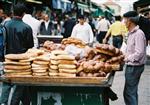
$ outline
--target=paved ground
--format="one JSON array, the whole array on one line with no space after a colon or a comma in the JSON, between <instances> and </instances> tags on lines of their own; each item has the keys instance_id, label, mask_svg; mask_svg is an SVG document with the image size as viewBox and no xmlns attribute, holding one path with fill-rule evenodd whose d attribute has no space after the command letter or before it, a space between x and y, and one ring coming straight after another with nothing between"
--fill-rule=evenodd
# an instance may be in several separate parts
<instances>
[{"instance_id":1,"label":"paved ground","mask_svg":"<svg viewBox=\"0 0 150 105\"><path fill-rule=\"evenodd\" d=\"M139 85L139 105L150 105L150 64L148 67L148 64L145 68L145 70L142 75ZM124 71L122 72L117 72L115 75L115 77L113 83L112 88L117 94L119 98L118 100L114 101L110 101L110 105L125 105L124 102L123 96L124 80L125 80L124 75Z\"/></svg>"}]
</instances>

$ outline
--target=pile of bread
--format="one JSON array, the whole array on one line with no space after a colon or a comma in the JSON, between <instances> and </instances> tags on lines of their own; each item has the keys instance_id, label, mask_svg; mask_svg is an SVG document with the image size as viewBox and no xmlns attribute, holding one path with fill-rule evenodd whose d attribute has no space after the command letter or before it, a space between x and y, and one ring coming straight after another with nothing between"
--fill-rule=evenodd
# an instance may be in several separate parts
<instances>
[{"instance_id":1,"label":"pile of bread","mask_svg":"<svg viewBox=\"0 0 150 105\"><path fill-rule=\"evenodd\" d=\"M4 69L5 74L8 75L22 75L27 76L32 75L31 67L29 58L28 57L26 54L9 54L5 56Z\"/></svg>"},{"instance_id":2,"label":"pile of bread","mask_svg":"<svg viewBox=\"0 0 150 105\"><path fill-rule=\"evenodd\" d=\"M56 50L51 52L51 55L50 60L51 58L50 64L49 75L52 76L60 76L75 77L76 75L77 70L76 63L77 63L74 56L69 55L67 52L59 50Z\"/></svg>"},{"instance_id":3,"label":"pile of bread","mask_svg":"<svg viewBox=\"0 0 150 105\"><path fill-rule=\"evenodd\" d=\"M61 43L61 44L66 45L74 44L76 46L80 48L84 48L86 45L83 41L77 38L70 37L68 38L64 38Z\"/></svg>"},{"instance_id":4,"label":"pile of bread","mask_svg":"<svg viewBox=\"0 0 150 105\"><path fill-rule=\"evenodd\" d=\"M29 76L33 75L33 68L35 71L35 65L37 68L37 62L38 64L40 60L39 59L35 59L35 58L41 56L42 54L43 56L45 52L43 50L35 49L29 49L26 53L18 54L9 54L5 55L4 69L5 75L10 75L23 76L21 75L25 76ZM35 63L32 63L33 62Z\"/></svg>"},{"instance_id":5,"label":"pile of bread","mask_svg":"<svg viewBox=\"0 0 150 105\"><path fill-rule=\"evenodd\" d=\"M64 50L65 49L65 45L61 44L57 44L52 41L45 41L43 45L40 49L41 49L47 52L50 52L54 50Z\"/></svg>"},{"instance_id":6,"label":"pile of bread","mask_svg":"<svg viewBox=\"0 0 150 105\"><path fill-rule=\"evenodd\" d=\"M63 39L60 45L56 45L56 44L50 41L45 41L44 46L49 52L39 49L29 49L26 53L20 54L9 54L5 56L4 69L5 74L8 75L13 75L40 76L64 76L68 77L83 76L96 77L107 76L105 75L113 70L119 70L120 68L120 64L122 64L124 59L124 55L122 53L119 49L107 44L97 44L92 48L88 46L86 46L86 44L80 40L76 38L66 38L68 39ZM82 57L78 56L78 57L73 56L64 51L65 46L70 45L68 44L72 44L81 48L84 49L84 53Z\"/></svg>"},{"instance_id":7,"label":"pile of bread","mask_svg":"<svg viewBox=\"0 0 150 105\"><path fill-rule=\"evenodd\" d=\"M124 56L121 51L117 48L114 47L114 46L106 44L96 44L94 48L88 48L87 50L87 54L86 53L84 58L78 60L78 66L77 68L78 74L76 75L81 76L96 77L100 77L107 76L105 75L113 70L118 70L120 69L120 65L124 63L123 60L124 62ZM87 55L89 55L87 57L86 55Z\"/></svg>"},{"instance_id":8,"label":"pile of bread","mask_svg":"<svg viewBox=\"0 0 150 105\"><path fill-rule=\"evenodd\" d=\"M44 55L39 56L34 58L34 60L33 60L31 65L32 67L32 75L35 76L48 76L48 71L49 67L50 59L49 55L44 54Z\"/></svg>"}]
</instances>

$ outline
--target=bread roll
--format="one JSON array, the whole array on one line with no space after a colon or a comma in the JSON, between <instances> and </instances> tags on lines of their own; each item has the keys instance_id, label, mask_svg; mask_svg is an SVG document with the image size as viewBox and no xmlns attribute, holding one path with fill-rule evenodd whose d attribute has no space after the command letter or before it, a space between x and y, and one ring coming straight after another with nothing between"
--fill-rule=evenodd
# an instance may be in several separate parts
<instances>
[{"instance_id":1,"label":"bread roll","mask_svg":"<svg viewBox=\"0 0 150 105\"><path fill-rule=\"evenodd\" d=\"M75 60L59 60L59 64L77 64L77 61Z\"/></svg>"},{"instance_id":2,"label":"bread roll","mask_svg":"<svg viewBox=\"0 0 150 105\"><path fill-rule=\"evenodd\" d=\"M57 60L51 60L50 62L52 63L50 64L57 65L59 64L59 61Z\"/></svg>"},{"instance_id":3,"label":"bread roll","mask_svg":"<svg viewBox=\"0 0 150 105\"><path fill-rule=\"evenodd\" d=\"M5 69L14 70L24 70L32 68L31 67L31 65L26 66L22 66L10 65L5 65L4 67Z\"/></svg>"},{"instance_id":4,"label":"bread roll","mask_svg":"<svg viewBox=\"0 0 150 105\"><path fill-rule=\"evenodd\" d=\"M76 69L76 66L74 65L63 64L59 64L58 67L60 69Z\"/></svg>"},{"instance_id":5,"label":"bread roll","mask_svg":"<svg viewBox=\"0 0 150 105\"><path fill-rule=\"evenodd\" d=\"M47 65L51 62L45 61L40 61L34 60L33 63L41 65Z\"/></svg>"},{"instance_id":6,"label":"bread roll","mask_svg":"<svg viewBox=\"0 0 150 105\"><path fill-rule=\"evenodd\" d=\"M19 66L24 65L30 65L30 62L14 62L10 61L12 62L8 61L10 62L4 62L4 65L21 65Z\"/></svg>"},{"instance_id":7,"label":"bread roll","mask_svg":"<svg viewBox=\"0 0 150 105\"><path fill-rule=\"evenodd\" d=\"M110 56L114 56L114 53L109 51L109 50L97 49L95 50L99 53L105 54Z\"/></svg>"},{"instance_id":8,"label":"bread roll","mask_svg":"<svg viewBox=\"0 0 150 105\"><path fill-rule=\"evenodd\" d=\"M67 55L69 54L65 51L59 50L55 50L50 53L57 56L58 55Z\"/></svg>"},{"instance_id":9,"label":"bread roll","mask_svg":"<svg viewBox=\"0 0 150 105\"><path fill-rule=\"evenodd\" d=\"M50 68L56 70L58 69L58 66L56 65L50 65Z\"/></svg>"},{"instance_id":10,"label":"bread roll","mask_svg":"<svg viewBox=\"0 0 150 105\"><path fill-rule=\"evenodd\" d=\"M64 73L59 73L59 76L66 77L76 77L76 74Z\"/></svg>"},{"instance_id":11,"label":"bread roll","mask_svg":"<svg viewBox=\"0 0 150 105\"><path fill-rule=\"evenodd\" d=\"M24 60L29 59L27 55L24 53L20 54L9 54L5 55L6 60L7 59L14 60Z\"/></svg>"},{"instance_id":12,"label":"bread roll","mask_svg":"<svg viewBox=\"0 0 150 105\"><path fill-rule=\"evenodd\" d=\"M59 69L59 72L62 73L69 73L73 74L77 73L77 70L75 69Z\"/></svg>"}]
</instances>

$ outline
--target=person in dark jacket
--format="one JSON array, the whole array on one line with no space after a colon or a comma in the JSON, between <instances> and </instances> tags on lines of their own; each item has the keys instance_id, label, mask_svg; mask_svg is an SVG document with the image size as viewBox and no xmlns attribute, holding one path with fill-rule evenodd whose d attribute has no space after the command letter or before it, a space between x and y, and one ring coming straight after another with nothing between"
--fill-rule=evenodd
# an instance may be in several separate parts
<instances>
[{"instance_id":1,"label":"person in dark jacket","mask_svg":"<svg viewBox=\"0 0 150 105\"><path fill-rule=\"evenodd\" d=\"M74 26L76 23L76 21L72 19L71 20L71 16L70 18L67 14L66 17L66 21L65 21L63 26L64 28L64 33L63 37L66 38L70 37L71 35L72 30Z\"/></svg>"},{"instance_id":2,"label":"person in dark jacket","mask_svg":"<svg viewBox=\"0 0 150 105\"><path fill-rule=\"evenodd\" d=\"M43 35L52 35L52 30L53 32L54 26L53 24L50 20L50 18L48 14L45 14L44 19L45 20L41 23L40 30L40 34Z\"/></svg>"},{"instance_id":3,"label":"person in dark jacket","mask_svg":"<svg viewBox=\"0 0 150 105\"><path fill-rule=\"evenodd\" d=\"M6 30L6 54L14 54L25 53L28 49L33 47L34 45L33 40L32 31L31 27L23 22L22 19L23 15L25 11L25 7L24 4L18 3L14 6L14 17L10 21L5 24ZM21 99L23 105L30 105L30 101L28 92L28 88L24 86L19 86L17 84L13 94L11 102L11 105L19 105ZM0 101L1 105L8 105L8 100L11 88L14 86L12 85L7 83L3 83L2 90L1 99Z\"/></svg>"}]
</instances>

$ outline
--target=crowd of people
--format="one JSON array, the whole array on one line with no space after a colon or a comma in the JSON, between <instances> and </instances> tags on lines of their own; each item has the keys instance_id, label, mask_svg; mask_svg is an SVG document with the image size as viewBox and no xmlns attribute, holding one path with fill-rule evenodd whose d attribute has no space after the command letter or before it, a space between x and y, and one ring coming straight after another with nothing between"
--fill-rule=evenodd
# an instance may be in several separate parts
<instances>
[{"instance_id":1,"label":"crowd of people","mask_svg":"<svg viewBox=\"0 0 150 105\"><path fill-rule=\"evenodd\" d=\"M0 8L0 19L1 25L4 25L6 29L6 54L14 53L15 54L22 53L26 52L28 48L38 48L39 44L38 43L37 35L63 35L64 38L73 37L79 38L87 44L91 46L94 40L100 43L108 43L111 36L112 40L112 44L117 48L121 48L124 37L126 35L128 36L127 45L127 49L125 55L125 64L126 62L125 77L124 99L126 105L138 105L138 86L141 74L144 70L144 67L146 55L146 45L149 39L150 35L149 27L148 27L150 23L148 17L140 16L137 12L133 11L126 12L123 16L123 21L121 16L115 16L114 22L112 23L103 16L100 17L96 20L90 17L89 19L82 15L75 19L68 15L66 15L64 20L58 21L57 19L51 20L50 15L45 13L42 14L42 18L38 19L32 16L33 8L29 6L25 6L24 4L19 3L14 6L13 11L13 16L11 12L3 12ZM11 100L11 105L19 105L20 100L25 105L30 105L29 88L25 86L16 86ZM2 88L2 94L0 100L1 105L7 105L9 94L11 89L13 85L4 82Z\"/></svg>"}]
</instances>

